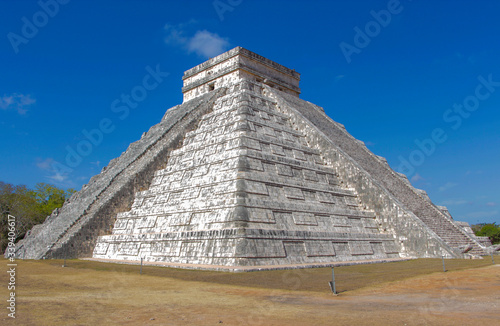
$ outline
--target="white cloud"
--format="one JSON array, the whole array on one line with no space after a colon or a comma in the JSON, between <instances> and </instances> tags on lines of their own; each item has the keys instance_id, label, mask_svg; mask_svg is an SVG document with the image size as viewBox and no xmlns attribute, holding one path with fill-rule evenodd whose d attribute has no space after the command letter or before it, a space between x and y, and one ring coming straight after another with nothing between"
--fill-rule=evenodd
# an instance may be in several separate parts
<instances>
[{"instance_id":1,"label":"white cloud","mask_svg":"<svg viewBox=\"0 0 500 326\"><path fill-rule=\"evenodd\" d=\"M493 202L488 202L487 201L486 206L492 207L497 206L497 203Z\"/></svg>"},{"instance_id":2,"label":"white cloud","mask_svg":"<svg viewBox=\"0 0 500 326\"><path fill-rule=\"evenodd\" d=\"M180 47L189 53L195 53L203 57L210 58L218 55L228 50L230 44L228 40L215 33L210 32L206 30L199 30L194 33L194 35L187 30L196 22L192 20L188 22L175 25L167 24L163 27L166 33L164 40L166 44Z\"/></svg>"},{"instance_id":3,"label":"white cloud","mask_svg":"<svg viewBox=\"0 0 500 326\"><path fill-rule=\"evenodd\" d=\"M439 191L441 191L442 192L452 188L458 185L457 183L447 182L446 184L440 187L439 186Z\"/></svg>"},{"instance_id":4,"label":"white cloud","mask_svg":"<svg viewBox=\"0 0 500 326\"><path fill-rule=\"evenodd\" d=\"M17 110L19 114L24 115L28 111L27 107L37 102L35 99L31 98L31 95L27 95L15 93L14 94L8 95L4 94L0 99L0 109L4 110L13 109Z\"/></svg>"},{"instance_id":5,"label":"white cloud","mask_svg":"<svg viewBox=\"0 0 500 326\"><path fill-rule=\"evenodd\" d=\"M425 179L418 173L417 173L410 179L411 182L415 182Z\"/></svg>"},{"instance_id":6,"label":"white cloud","mask_svg":"<svg viewBox=\"0 0 500 326\"><path fill-rule=\"evenodd\" d=\"M62 182L68 179L68 177L67 175L63 175L59 173L54 173L56 174L47 176L47 178L57 182Z\"/></svg>"},{"instance_id":7,"label":"white cloud","mask_svg":"<svg viewBox=\"0 0 500 326\"><path fill-rule=\"evenodd\" d=\"M42 170L52 170L51 165L54 161L54 159L50 158L43 160L41 158L37 158L36 161L36 166Z\"/></svg>"},{"instance_id":8,"label":"white cloud","mask_svg":"<svg viewBox=\"0 0 500 326\"><path fill-rule=\"evenodd\" d=\"M195 35L189 40L188 45L188 52L194 52L201 56L208 57L213 57L222 53L226 51L229 46L229 42L225 39L219 36L218 34L212 33L206 30L197 31Z\"/></svg>"}]
</instances>

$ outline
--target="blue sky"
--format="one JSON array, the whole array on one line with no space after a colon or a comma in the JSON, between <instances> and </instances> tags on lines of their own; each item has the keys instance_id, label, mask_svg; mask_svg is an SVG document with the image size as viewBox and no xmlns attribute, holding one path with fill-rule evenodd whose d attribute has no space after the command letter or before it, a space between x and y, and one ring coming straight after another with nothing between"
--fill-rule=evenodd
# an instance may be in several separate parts
<instances>
[{"instance_id":1,"label":"blue sky","mask_svg":"<svg viewBox=\"0 0 500 326\"><path fill-rule=\"evenodd\" d=\"M32 187L39 182L48 182L64 188L72 187L78 189L161 119L167 109L182 102L182 76L184 71L235 46L242 46L301 73L301 97L325 108L328 115L345 126L350 133L364 142L375 154L386 157L392 167L407 174L414 185L427 191L434 203L447 206L455 219L471 222L500 222L500 44L499 1L493 1L252 1L248 0L192 1L118 1L43 0L38 1L0 1L0 48L0 181ZM139 90L148 74L149 89L144 93ZM82 147L87 137L94 137L91 148ZM79 158L71 157L71 151L82 153Z\"/></svg>"}]
</instances>

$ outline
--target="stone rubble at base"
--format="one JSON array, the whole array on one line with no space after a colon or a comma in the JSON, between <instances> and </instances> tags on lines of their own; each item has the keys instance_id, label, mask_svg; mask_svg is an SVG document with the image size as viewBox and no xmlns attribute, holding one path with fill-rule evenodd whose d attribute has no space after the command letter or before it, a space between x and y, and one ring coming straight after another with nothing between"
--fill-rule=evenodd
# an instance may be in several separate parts
<instances>
[{"instance_id":1,"label":"stone rubble at base","mask_svg":"<svg viewBox=\"0 0 500 326\"><path fill-rule=\"evenodd\" d=\"M36 259L82 257L133 262L146 261L160 263L225 266L287 266L325 263L393 260L399 258L436 257L460 258L484 255L486 242L473 236L442 207L435 206L424 192L412 187L406 178L393 171L384 159L370 152L365 145L348 134L344 126L331 120L320 107L300 99L300 74L238 46L187 71L184 76L184 103L168 110L161 122L130 147L41 225L34 228L16 248L17 256Z\"/></svg>"}]
</instances>

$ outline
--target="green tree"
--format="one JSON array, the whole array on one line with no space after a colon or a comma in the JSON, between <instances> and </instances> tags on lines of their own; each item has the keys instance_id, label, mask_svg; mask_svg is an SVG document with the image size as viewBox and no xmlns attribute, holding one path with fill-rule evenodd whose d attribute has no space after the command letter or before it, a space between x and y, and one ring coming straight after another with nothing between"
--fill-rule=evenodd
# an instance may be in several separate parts
<instances>
[{"instance_id":1,"label":"green tree","mask_svg":"<svg viewBox=\"0 0 500 326\"><path fill-rule=\"evenodd\" d=\"M475 235L477 235L477 234L486 223L481 223L477 224L471 225L471 228Z\"/></svg>"},{"instance_id":2,"label":"green tree","mask_svg":"<svg viewBox=\"0 0 500 326\"><path fill-rule=\"evenodd\" d=\"M39 183L35 186L35 190L30 191L30 195L37 203L40 214L44 219L51 214L53 210L62 206L67 198L68 198L76 191L71 188L65 191L56 187L53 185L45 183ZM44 222L43 221L36 221L39 223Z\"/></svg>"},{"instance_id":3,"label":"green tree","mask_svg":"<svg viewBox=\"0 0 500 326\"><path fill-rule=\"evenodd\" d=\"M0 181L0 210L1 214L0 225L0 247L3 253L8 243L8 214L13 215L16 219L16 241L23 238L28 230L29 230L35 225L43 222L46 218L54 209L62 206L64 202L75 190L69 189L65 191L49 184L43 183L37 184L34 190L29 189L23 185L14 185L6 183Z\"/></svg>"},{"instance_id":4,"label":"green tree","mask_svg":"<svg viewBox=\"0 0 500 326\"><path fill-rule=\"evenodd\" d=\"M495 223L491 223L487 224L483 223L478 225L482 226L481 227L478 231L474 230L476 235L479 236L485 236L489 238L493 244L497 244L500 243L500 226Z\"/></svg>"}]
</instances>

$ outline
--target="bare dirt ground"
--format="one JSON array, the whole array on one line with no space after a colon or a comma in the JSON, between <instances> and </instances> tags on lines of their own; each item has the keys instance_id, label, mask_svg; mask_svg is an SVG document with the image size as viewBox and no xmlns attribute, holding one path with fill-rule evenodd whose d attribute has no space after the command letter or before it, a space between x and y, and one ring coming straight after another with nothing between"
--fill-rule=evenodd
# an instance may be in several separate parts
<instances>
[{"instance_id":1,"label":"bare dirt ground","mask_svg":"<svg viewBox=\"0 0 500 326\"><path fill-rule=\"evenodd\" d=\"M335 268L337 285L340 295L332 296L327 283L331 278L331 269L323 268L304 270L232 273L178 270L158 267L145 267L139 276L139 266L120 265L74 260L69 260L63 269L61 260L39 261L17 261L16 282L16 319L8 318L6 306L8 277L5 272L0 273L0 292L4 306L0 318L0 325L260 325L500 325L500 265L491 265L491 259L473 261L451 260L446 262L447 272L443 274L441 261L436 259L422 259L404 262ZM7 271L7 261L1 258L0 263Z\"/></svg>"}]
</instances>

